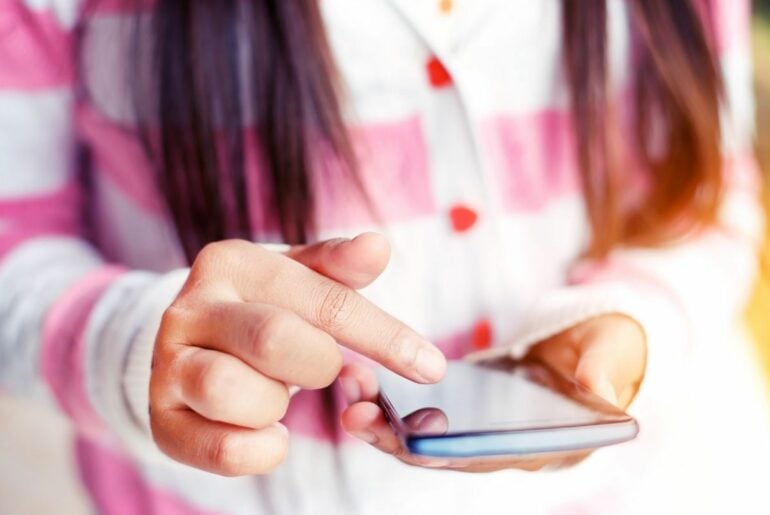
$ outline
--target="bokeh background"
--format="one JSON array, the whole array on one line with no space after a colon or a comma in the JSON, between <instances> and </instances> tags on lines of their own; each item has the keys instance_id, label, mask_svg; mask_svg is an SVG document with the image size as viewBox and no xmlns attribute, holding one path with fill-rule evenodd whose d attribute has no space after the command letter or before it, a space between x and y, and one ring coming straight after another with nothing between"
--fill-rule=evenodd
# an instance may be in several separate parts
<instances>
[{"instance_id":1,"label":"bokeh background","mask_svg":"<svg viewBox=\"0 0 770 515\"><path fill-rule=\"evenodd\" d=\"M35 514L50 513L79 515L91 512L76 478L67 476L73 469L70 465L71 457L68 451L69 428L61 417L20 401L0 396L0 460L25 465L20 467L0 467L0 514ZM757 138L757 155L766 178L770 179L770 0L755 0L753 30L758 133ZM762 362L766 372L766 388L770 394L770 222L762 258L762 271L746 314L747 325L753 336L757 357ZM770 209L770 180L766 180L764 193L765 205ZM30 437L29 428L34 427L34 439Z\"/></svg>"},{"instance_id":2,"label":"bokeh background","mask_svg":"<svg viewBox=\"0 0 770 515\"><path fill-rule=\"evenodd\" d=\"M753 41L755 80L755 89L757 101L757 126L758 130L756 144L757 155L766 180L764 186L764 196L766 209L770 210L770 0L754 0ZM747 312L747 321L754 338L759 358L763 362L766 373L768 389L770 392L770 223L768 223L768 230L765 240L765 244L761 258L762 272L758 281L752 301Z\"/></svg>"}]
</instances>

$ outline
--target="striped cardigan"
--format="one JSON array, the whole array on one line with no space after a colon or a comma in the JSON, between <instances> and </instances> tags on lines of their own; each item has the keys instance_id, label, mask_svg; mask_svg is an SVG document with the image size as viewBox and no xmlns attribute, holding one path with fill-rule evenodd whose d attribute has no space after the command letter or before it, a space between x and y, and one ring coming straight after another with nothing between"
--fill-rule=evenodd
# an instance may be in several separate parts
<instances>
[{"instance_id":1,"label":"striped cardigan","mask_svg":"<svg viewBox=\"0 0 770 515\"><path fill-rule=\"evenodd\" d=\"M762 488L730 471L770 464L763 404L745 345L729 335L750 287L763 223L757 199L758 177L751 152L753 121L747 0L716 0L714 6L720 56L729 98L724 110L727 189L718 227L661 250L622 248L600 263L579 260L589 234L574 152L567 93L560 67L560 3L556 0L324 0L321 6L334 54L346 85L349 126L379 218L373 218L345 183L318 184L319 239L377 229L390 239L394 256L385 274L363 293L437 343L450 358L494 346L522 353L530 344L598 314L623 312L643 324L649 339L648 374L634 409L644 429L637 442L603 451L572 470L537 474L510 471L478 476L410 468L342 434L335 419L343 398L335 389L336 406L328 406L316 392L299 393L284 420L292 435L288 460L269 476L224 479L171 462L156 449L149 434L147 399L153 341L161 313L176 295L187 274L179 243L134 131L126 65L132 0L0 0L0 388L50 404L68 415L79 434L73 444L79 476L99 513L510 513L616 513L749 511ZM628 18L625 1L610 0L610 79L620 96L630 83ZM248 152L250 211L257 242L280 241L258 197L264 192L253 152ZM73 57L79 27L83 26L79 67ZM730 439L733 452L703 451ZM741 438L736 440L729 420L741 420ZM80 167L83 152L92 166Z\"/></svg>"}]
</instances>

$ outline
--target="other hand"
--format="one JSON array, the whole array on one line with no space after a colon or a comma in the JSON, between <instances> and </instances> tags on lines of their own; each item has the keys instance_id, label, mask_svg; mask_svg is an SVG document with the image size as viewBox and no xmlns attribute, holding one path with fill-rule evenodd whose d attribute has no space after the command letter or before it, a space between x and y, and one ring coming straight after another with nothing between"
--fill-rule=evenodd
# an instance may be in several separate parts
<instances>
[{"instance_id":1,"label":"other hand","mask_svg":"<svg viewBox=\"0 0 770 515\"><path fill-rule=\"evenodd\" d=\"M529 354L566 376L573 378L603 398L623 409L628 407L636 394L644 375L646 364L646 338L641 326L631 318L611 313L588 320L533 346ZM476 472L486 472L512 468L533 471L548 468L561 468L577 464L591 453L584 451L478 461L463 459L440 459L415 456L407 452L387 422L383 412L376 402L378 390L377 380L372 371L358 364L350 364L342 370L339 380L350 404L341 417L341 424L348 433L411 465ZM444 417L427 415L414 420L423 429L435 429L440 432L447 422Z\"/></svg>"}]
</instances>

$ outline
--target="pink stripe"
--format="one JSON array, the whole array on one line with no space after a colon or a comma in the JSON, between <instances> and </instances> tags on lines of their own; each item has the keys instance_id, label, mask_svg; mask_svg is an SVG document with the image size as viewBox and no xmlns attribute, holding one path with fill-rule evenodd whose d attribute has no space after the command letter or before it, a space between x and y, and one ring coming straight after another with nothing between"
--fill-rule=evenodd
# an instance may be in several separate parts
<instances>
[{"instance_id":1,"label":"pink stripe","mask_svg":"<svg viewBox=\"0 0 770 515\"><path fill-rule=\"evenodd\" d=\"M163 203L156 188L151 166L134 131L129 128L120 126L106 119L91 105L81 105L77 111L77 125L82 138L90 144L97 170L116 185L132 202L153 214L164 213Z\"/></svg>"},{"instance_id":2,"label":"pink stripe","mask_svg":"<svg viewBox=\"0 0 770 515\"><path fill-rule=\"evenodd\" d=\"M78 438L75 443L75 451L81 479L92 500L96 512L105 515L126 515L149 514L178 515L202 515L215 513L194 507L168 492L152 487L145 481L137 467L129 460L116 452L82 438Z\"/></svg>"},{"instance_id":3,"label":"pink stripe","mask_svg":"<svg viewBox=\"0 0 770 515\"><path fill-rule=\"evenodd\" d=\"M0 88L19 89L36 89L63 86L71 83L73 78L73 70L71 53L72 45L71 35L59 23L51 10L33 11L20 1L4 1L0 6Z\"/></svg>"},{"instance_id":4,"label":"pink stripe","mask_svg":"<svg viewBox=\"0 0 770 515\"><path fill-rule=\"evenodd\" d=\"M473 334L473 329L470 328L434 341L433 343L443 352L447 359L454 360L460 359L467 354L474 351L472 344Z\"/></svg>"},{"instance_id":5,"label":"pink stripe","mask_svg":"<svg viewBox=\"0 0 770 515\"><path fill-rule=\"evenodd\" d=\"M427 216L434 213L436 209L432 191L426 146L420 117L415 116L398 122L370 124L351 128L351 134L359 161L360 174L364 187L369 194L380 222L385 223L396 223ZM319 176L315 185L318 207L318 217L320 229L329 231L347 229L351 227L377 223L373 213L360 198L351 180L330 160L326 165L327 173Z\"/></svg>"},{"instance_id":6,"label":"pink stripe","mask_svg":"<svg viewBox=\"0 0 770 515\"><path fill-rule=\"evenodd\" d=\"M66 235L75 236L81 234L80 217L81 192L77 184L70 183L53 192L35 196L31 196L15 199L0 199L0 260L12 249L21 242L34 237L48 235Z\"/></svg>"},{"instance_id":7,"label":"pink stripe","mask_svg":"<svg viewBox=\"0 0 770 515\"><path fill-rule=\"evenodd\" d=\"M429 215L435 211L425 145L420 119L414 117L396 123L368 125L352 129L352 136L359 158L361 180L370 195L380 222L393 223ZM165 215L164 203L158 192L148 160L138 141L134 130L109 121L92 106L81 106L78 110L77 119L80 132L92 149L97 169L134 203L153 214ZM333 159L326 159L316 177L314 186L317 193L318 228L323 231L345 230L352 227L377 223L373 213L358 194L351 179ZM276 234L278 226L274 216L266 210L272 205L268 179L262 166L262 155L253 135L253 128L247 128L244 132L246 138L245 161L248 192L250 200L252 225L257 235Z\"/></svg>"},{"instance_id":8,"label":"pink stripe","mask_svg":"<svg viewBox=\"0 0 770 515\"><path fill-rule=\"evenodd\" d=\"M334 404L327 402L329 394L323 391L301 391L292 398L288 412L282 421L293 434L299 435L321 441L330 442L337 442L341 434L338 430L338 417L347 402L341 396L337 387L331 391L334 398Z\"/></svg>"},{"instance_id":9,"label":"pink stripe","mask_svg":"<svg viewBox=\"0 0 770 515\"><path fill-rule=\"evenodd\" d=\"M100 15L133 14L139 11L143 11L151 9L157 4L157 0L88 0L83 12L87 16Z\"/></svg>"},{"instance_id":10,"label":"pink stripe","mask_svg":"<svg viewBox=\"0 0 770 515\"><path fill-rule=\"evenodd\" d=\"M369 193L374 211L362 200L350 175L345 172L333 158L320 159L321 165L314 182L316 198L318 228L322 231L336 231L378 223L395 223L429 215L436 211L431 189L427 155L420 119L413 117L397 122L366 125L352 128L351 135L359 161L359 174L365 189ZM263 165L263 155L252 129L246 129L247 140L245 156L252 225L257 235L271 235L277 233L279 226L273 214L266 210L272 203L272 195Z\"/></svg>"},{"instance_id":11,"label":"pink stripe","mask_svg":"<svg viewBox=\"0 0 770 515\"><path fill-rule=\"evenodd\" d=\"M749 51L751 44L751 2L747 0L711 0L710 5L712 18L714 22L715 34L714 34L717 52L721 54L733 51L742 50Z\"/></svg>"},{"instance_id":12,"label":"pink stripe","mask_svg":"<svg viewBox=\"0 0 770 515\"><path fill-rule=\"evenodd\" d=\"M481 128L482 142L486 150L493 173L499 184L504 206L508 211L536 211L553 199L579 191L580 181L575 155L573 131L568 113L555 110L546 110L532 114L499 116L484 121Z\"/></svg>"},{"instance_id":13,"label":"pink stripe","mask_svg":"<svg viewBox=\"0 0 770 515\"><path fill-rule=\"evenodd\" d=\"M762 192L762 175L753 152L750 151L730 156L725 159L724 171L725 181L727 189L754 192L758 194Z\"/></svg>"},{"instance_id":14,"label":"pink stripe","mask_svg":"<svg viewBox=\"0 0 770 515\"><path fill-rule=\"evenodd\" d=\"M88 434L98 434L102 432L103 424L89 402L85 379L86 341L84 335L90 313L100 296L113 280L123 272L121 268L106 266L91 273L68 289L51 308L44 321L41 357L41 372L63 411L73 418L78 425L78 429Z\"/></svg>"}]
</instances>

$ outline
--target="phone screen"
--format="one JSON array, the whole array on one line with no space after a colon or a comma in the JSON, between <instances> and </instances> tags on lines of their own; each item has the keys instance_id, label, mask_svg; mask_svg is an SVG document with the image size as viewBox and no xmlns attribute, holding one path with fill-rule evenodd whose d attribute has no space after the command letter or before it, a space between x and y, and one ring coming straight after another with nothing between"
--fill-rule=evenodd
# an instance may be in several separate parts
<instances>
[{"instance_id":1,"label":"phone screen","mask_svg":"<svg viewBox=\"0 0 770 515\"><path fill-rule=\"evenodd\" d=\"M480 365L462 361L450 361L446 377L438 383L430 385L417 385L385 370L379 374L381 393L390 415L400 418L402 430L414 435L435 435L532 430L597 425L632 420L628 415L575 382L534 361L515 361L507 359L492 364ZM443 417L442 424L432 424L422 427L414 421L424 419L426 413Z\"/></svg>"}]
</instances>

